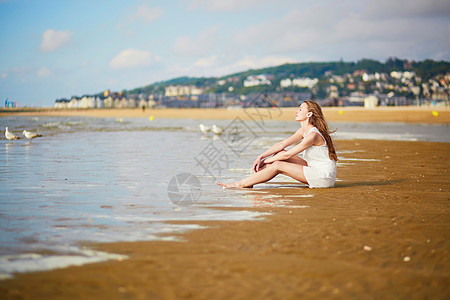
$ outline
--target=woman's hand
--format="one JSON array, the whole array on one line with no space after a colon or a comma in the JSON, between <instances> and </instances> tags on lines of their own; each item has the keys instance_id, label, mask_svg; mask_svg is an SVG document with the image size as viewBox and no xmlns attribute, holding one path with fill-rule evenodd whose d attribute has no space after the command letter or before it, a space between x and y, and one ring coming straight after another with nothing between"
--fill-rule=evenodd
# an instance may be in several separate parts
<instances>
[{"instance_id":1,"label":"woman's hand","mask_svg":"<svg viewBox=\"0 0 450 300\"><path fill-rule=\"evenodd\" d=\"M254 160L253 166L253 170L255 173L259 171L260 167L265 163L263 162L261 157L259 155L255 161Z\"/></svg>"}]
</instances>

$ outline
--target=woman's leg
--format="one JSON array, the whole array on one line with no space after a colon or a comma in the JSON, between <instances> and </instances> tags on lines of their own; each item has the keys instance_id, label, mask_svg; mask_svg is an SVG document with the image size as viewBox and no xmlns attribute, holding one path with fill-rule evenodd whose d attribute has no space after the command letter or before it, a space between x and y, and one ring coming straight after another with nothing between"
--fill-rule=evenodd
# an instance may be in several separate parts
<instances>
[{"instance_id":1,"label":"woman's leg","mask_svg":"<svg viewBox=\"0 0 450 300\"><path fill-rule=\"evenodd\" d=\"M303 172L303 166L307 164L303 159L296 157L302 161L295 160L301 163L295 163L288 161L276 161L273 163L265 165L261 170L254 174L237 182L226 184L219 182L218 181L218 185L225 187L251 187L255 184L266 182L273 178L279 174L283 174L291 177L299 181L307 184L307 182Z\"/></svg>"},{"instance_id":2,"label":"woman's leg","mask_svg":"<svg viewBox=\"0 0 450 300\"><path fill-rule=\"evenodd\" d=\"M306 161L303 159L297 156L293 156L288 159L284 161L297 164L304 166L306 166L308 165ZM270 164L263 164L263 166L258 170L261 170L272 164L273 163L268 163ZM281 150L284 151L286 150Z\"/></svg>"}]
</instances>

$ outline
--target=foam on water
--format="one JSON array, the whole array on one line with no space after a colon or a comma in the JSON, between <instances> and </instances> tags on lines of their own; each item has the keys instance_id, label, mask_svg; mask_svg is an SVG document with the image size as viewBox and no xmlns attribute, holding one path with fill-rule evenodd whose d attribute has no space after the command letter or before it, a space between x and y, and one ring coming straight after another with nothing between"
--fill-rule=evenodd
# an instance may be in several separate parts
<instances>
[{"instance_id":1,"label":"foam on water","mask_svg":"<svg viewBox=\"0 0 450 300\"><path fill-rule=\"evenodd\" d=\"M114 260L121 261L128 258L126 255L113 254L99 251L87 250L80 250L78 255L46 255L34 253L29 253L13 255L6 255L0 256L0 280L12 278L14 273L18 273L42 271L50 270L60 268L65 268L71 266L79 266L90 263L103 262L101 261Z\"/></svg>"},{"instance_id":2,"label":"foam on water","mask_svg":"<svg viewBox=\"0 0 450 300\"><path fill-rule=\"evenodd\" d=\"M350 161L360 161L369 162L382 161L379 159L374 159L366 158L368 159L362 158L351 158L339 157L339 160Z\"/></svg>"}]
</instances>

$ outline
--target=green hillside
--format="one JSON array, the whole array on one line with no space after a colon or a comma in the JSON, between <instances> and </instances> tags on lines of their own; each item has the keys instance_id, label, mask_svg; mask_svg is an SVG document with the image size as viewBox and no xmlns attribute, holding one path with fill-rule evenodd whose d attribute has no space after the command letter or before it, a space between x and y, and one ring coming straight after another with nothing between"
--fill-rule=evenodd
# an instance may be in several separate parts
<instances>
[{"instance_id":1,"label":"green hillside","mask_svg":"<svg viewBox=\"0 0 450 300\"><path fill-rule=\"evenodd\" d=\"M365 59L355 62L346 62L342 61L330 62L310 62L290 64L285 64L278 66L256 69L252 69L220 77L180 77L169 80L154 83L131 90L125 91L128 95L143 93L164 93L165 86L174 85L192 85L203 88L208 92L215 93L228 92L231 86L234 93L247 94L253 92L272 92L276 91L280 81L285 78L306 77L319 78L321 81L331 74L336 75L353 74L353 72L362 70L368 73L389 73L393 71L413 71L423 80L427 80L437 75L450 72L450 62L427 60L419 62L404 60L396 58L389 58L385 63L370 59ZM263 74L271 76L272 85L267 85L243 88L243 80L249 76ZM216 83L221 80L225 80L228 84L220 85Z\"/></svg>"}]
</instances>

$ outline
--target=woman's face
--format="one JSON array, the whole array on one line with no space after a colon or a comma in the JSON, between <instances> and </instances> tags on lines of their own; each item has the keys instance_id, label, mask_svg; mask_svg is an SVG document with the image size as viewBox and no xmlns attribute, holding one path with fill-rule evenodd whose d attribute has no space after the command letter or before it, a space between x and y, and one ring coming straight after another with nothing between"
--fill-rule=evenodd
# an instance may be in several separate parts
<instances>
[{"instance_id":1,"label":"woman's face","mask_svg":"<svg viewBox=\"0 0 450 300\"><path fill-rule=\"evenodd\" d=\"M308 113L308 107L307 103L303 102L298 108L295 116L295 120L300 122L308 119L307 115Z\"/></svg>"}]
</instances>

